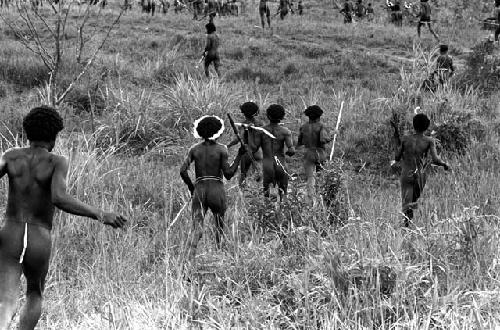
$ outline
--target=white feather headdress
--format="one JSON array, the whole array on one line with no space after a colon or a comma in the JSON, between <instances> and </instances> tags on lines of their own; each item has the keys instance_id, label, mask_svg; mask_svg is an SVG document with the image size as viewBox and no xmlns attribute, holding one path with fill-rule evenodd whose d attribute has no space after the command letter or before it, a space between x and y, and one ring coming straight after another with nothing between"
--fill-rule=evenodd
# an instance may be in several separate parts
<instances>
[{"instance_id":1,"label":"white feather headdress","mask_svg":"<svg viewBox=\"0 0 500 330\"><path fill-rule=\"evenodd\" d=\"M225 129L224 122L221 118L215 115L205 115L196 120L193 125L193 134L195 138L199 139L203 138L198 134L197 129L198 126L201 121L207 118L212 117L218 120L221 124L221 128L212 136L207 139L214 140L218 139L221 136Z\"/></svg>"}]
</instances>

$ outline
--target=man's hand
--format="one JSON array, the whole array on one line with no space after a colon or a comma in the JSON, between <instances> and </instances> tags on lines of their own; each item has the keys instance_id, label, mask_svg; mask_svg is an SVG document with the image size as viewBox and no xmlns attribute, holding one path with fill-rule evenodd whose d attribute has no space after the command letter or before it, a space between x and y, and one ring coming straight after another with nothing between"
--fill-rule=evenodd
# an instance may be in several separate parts
<instances>
[{"instance_id":1,"label":"man's hand","mask_svg":"<svg viewBox=\"0 0 500 330\"><path fill-rule=\"evenodd\" d=\"M242 156L247 153L247 149L245 145L241 145L239 149L238 150L238 156Z\"/></svg>"},{"instance_id":2,"label":"man's hand","mask_svg":"<svg viewBox=\"0 0 500 330\"><path fill-rule=\"evenodd\" d=\"M285 154L290 157L293 157L291 156L295 155L295 151L289 149L289 150L286 151Z\"/></svg>"},{"instance_id":3,"label":"man's hand","mask_svg":"<svg viewBox=\"0 0 500 330\"><path fill-rule=\"evenodd\" d=\"M102 222L105 225L112 226L110 227L117 228L122 228L128 220L126 219L120 215L114 214L116 213L106 212L102 212L100 215L98 220Z\"/></svg>"}]
</instances>

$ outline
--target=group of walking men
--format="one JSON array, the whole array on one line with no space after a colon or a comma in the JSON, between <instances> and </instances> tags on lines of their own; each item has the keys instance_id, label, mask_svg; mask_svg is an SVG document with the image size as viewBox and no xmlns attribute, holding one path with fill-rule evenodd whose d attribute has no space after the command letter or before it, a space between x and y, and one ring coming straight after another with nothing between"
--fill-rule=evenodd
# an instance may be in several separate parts
<instances>
[{"instance_id":1,"label":"group of walking men","mask_svg":"<svg viewBox=\"0 0 500 330\"><path fill-rule=\"evenodd\" d=\"M374 10L370 2L366 8L362 0L356 0L356 5L352 4L351 0L346 0L340 12L344 17L344 23L353 23L353 16L360 20L367 16L368 21L372 21L374 16ZM439 41L439 37L432 28L431 9L428 0L420 0L419 9L418 13L415 15L418 17L417 32L419 38L421 35L421 30L422 26L427 26L432 35ZM393 3L387 0L386 4L388 9L390 12L390 21L398 26L402 26L403 18L403 7L400 0L395 0ZM413 4L408 4L406 2L404 8L410 11L412 10Z\"/></svg>"},{"instance_id":2,"label":"group of walking men","mask_svg":"<svg viewBox=\"0 0 500 330\"><path fill-rule=\"evenodd\" d=\"M224 132L224 121L216 116L203 116L194 123L194 135L203 141L191 147L180 169L180 176L190 191L192 198L192 211L193 229L189 240L189 250L190 260L194 258L198 243L202 235L203 222L208 209L213 213L216 225L216 244L220 246L224 228L224 217L227 207L226 196L223 183L223 178L230 180L235 174L240 164L239 186L244 187L251 169L257 172L256 181L262 180L264 198L270 197L270 186L277 186L280 200L286 198L289 181L292 177L288 171L285 156L294 156L296 147L305 146L303 165L307 182L307 196L314 200L315 192L315 177L317 172L323 170L327 157L326 146L332 139L332 133L321 121L323 110L317 105L309 106L303 113L310 119L300 127L298 140L294 143L290 129L280 123L285 116L285 110L282 105L274 104L269 106L265 112L269 123L264 126L258 119L259 108L254 102L246 102L239 107L245 118L240 126L237 138L226 146L216 141ZM433 164L449 168L437 155L434 139L423 134L429 129L430 121L424 113L416 114L413 120L415 133L400 138L398 133L396 157L390 166L400 164L401 170L400 182L401 186L402 209L405 226L410 226L417 203L426 182L427 156L430 152ZM239 143L241 146L233 163L229 164L228 157L228 148ZM195 165L195 183L189 176L188 172L191 162Z\"/></svg>"}]
</instances>

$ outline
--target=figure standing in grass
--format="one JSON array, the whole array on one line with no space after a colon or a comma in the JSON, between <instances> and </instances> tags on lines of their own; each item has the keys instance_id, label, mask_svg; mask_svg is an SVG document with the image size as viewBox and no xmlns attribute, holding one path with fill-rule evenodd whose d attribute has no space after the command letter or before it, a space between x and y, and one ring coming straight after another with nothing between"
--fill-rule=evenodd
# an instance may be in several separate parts
<instances>
[{"instance_id":1,"label":"figure standing in grass","mask_svg":"<svg viewBox=\"0 0 500 330\"><path fill-rule=\"evenodd\" d=\"M400 179L402 203L402 211L405 217L404 226L409 227L414 215L414 211L417 207L417 202L425 186L427 177L426 171L429 165L433 164L444 167L445 170L449 170L449 166L438 157L436 149L435 140L431 137L424 135L425 131L429 128L430 122L429 118L424 114L421 113L414 116L413 120L414 134L405 136L401 140L395 158L391 163L391 167L395 166L397 162L401 161L401 174ZM429 162L428 157L429 151L431 156L431 162Z\"/></svg>"},{"instance_id":2,"label":"figure standing in grass","mask_svg":"<svg viewBox=\"0 0 500 330\"><path fill-rule=\"evenodd\" d=\"M266 114L270 122L268 125L263 127L267 132L275 137L272 137L262 132L255 135L254 144L251 151L256 152L260 146L263 152L263 180L264 196L269 197L271 184L278 186L281 201L286 196L288 187L289 175L286 168L285 155L292 156L296 153L293 146L291 130L280 124L285 115L285 110L281 105L273 104L267 109ZM285 153L285 146L288 148Z\"/></svg>"},{"instance_id":3,"label":"figure standing in grass","mask_svg":"<svg viewBox=\"0 0 500 330\"><path fill-rule=\"evenodd\" d=\"M280 0L279 3L278 12L279 10L280 19L283 20L287 15L290 7L290 3L289 0Z\"/></svg>"},{"instance_id":4,"label":"figure standing in grass","mask_svg":"<svg viewBox=\"0 0 500 330\"><path fill-rule=\"evenodd\" d=\"M440 45L440 54L437 59L435 73L437 74L440 84L444 84L447 80L453 76L455 69L453 64L453 60L448 54L448 45Z\"/></svg>"},{"instance_id":5,"label":"figure standing in grass","mask_svg":"<svg viewBox=\"0 0 500 330\"><path fill-rule=\"evenodd\" d=\"M239 133L242 138L245 145L254 145L255 135L259 132L254 129L254 127L261 127L262 123L256 118L259 112L259 106L253 102L245 102L240 107L241 112L245 115L245 119L241 126L240 125ZM257 181L260 181L262 162L262 150L259 148L256 152L252 153L251 157L248 153L242 156L240 168L240 172L239 183L240 187L246 186L245 185L248 172L252 169L257 173ZM228 144L228 148L229 148L239 143L238 137Z\"/></svg>"},{"instance_id":6,"label":"figure standing in grass","mask_svg":"<svg viewBox=\"0 0 500 330\"><path fill-rule=\"evenodd\" d=\"M495 32L495 41L497 42L499 41L500 29L500 0L495 0L495 12L494 10L497 26Z\"/></svg>"},{"instance_id":7,"label":"figure standing in grass","mask_svg":"<svg viewBox=\"0 0 500 330\"><path fill-rule=\"evenodd\" d=\"M304 1L300 0L298 2L298 13L301 17L303 15L304 5L303 6L303 2Z\"/></svg>"},{"instance_id":8,"label":"figure standing in grass","mask_svg":"<svg viewBox=\"0 0 500 330\"><path fill-rule=\"evenodd\" d=\"M270 21L271 23L270 14L270 10L268 5L267 0L260 0L259 3L259 13L261 21L262 28L264 29L265 27L265 23L264 16L266 16L269 29L271 26Z\"/></svg>"},{"instance_id":9,"label":"figure standing in grass","mask_svg":"<svg viewBox=\"0 0 500 330\"><path fill-rule=\"evenodd\" d=\"M19 329L34 329L40 317L45 281L48 270L51 251L51 231L55 207L71 214L88 217L115 228L119 228L125 225L126 219L116 214L105 212L81 202L70 196L66 190L66 179L68 171L68 161L63 157L52 153L58 133L63 129L63 120L55 110L49 107L38 107L30 111L23 121L23 127L30 143L30 147L9 149L0 157L0 178L7 174L9 181L8 202L3 226L0 230L0 330L6 330L15 312L19 289L21 272L25 275L27 283L26 302L21 313Z\"/></svg>"},{"instance_id":10,"label":"figure standing in grass","mask_svg":"<svg viewBox=\"0 0 500 330\"><path fill-rule=\"evenodd\" d=\"M344 6L343 7L340 11L341 15L342 13L344 17L344 22L345 24L350 23L352 23L352 20L353 6L350 0L345 0Z\"/></svg>"},{"instance_id":11,"label":"figure standing in grass","mask_svg":"<svg viewBox=\"0 0 500 330\"><path fill-rule=\"evenodd\" d=\"M374 10L371 3L369 3L367 7L367 19L370 23L371 22L374 20Z\"/></svg>"},{"instance_id":12,"label":"figure standing in grass","mask_svg":"<svg viewBox=\"0 0 500 330\"><path fill-rule=\"evenodd\" d=\"M311 105L303 112L309 118L309 122L304 124L300 129L298 138L297 147L305 146L306 150L304 156L304 168L307 180L308 195L311 197L315 195L315 173L323 169L323 166L327 158L327 154L325 148L326 144L333 140L327 129L320 120L323 113L323 110L318 105Z\"/></svg>"},{"instance_id":13,"label":"figure standing in grass","mask_svg":"<svg viewBox=\"0 0 500 330\"><path fill-rule=\"evenodd\" d=\"M213 63L216 73L220 78L220 73L219 69L220 65L220 58L218 49L220 44L219 38L216 32L216 28L213 22L209 22L206 26L207 37L206 42L206 46L203 55L205 59L204 62L204 68L206 77L210 78L209 67Z\"/></svg>"},{"instance_id":14,"label":"figure standing in grass","mask_svg":"<svg viewBox=\"0 0 500 330\"><path fill-rule=\"evenodd\" d=\"M246 152L246 148L241 146L233 163L229 166L228 159L228 152L227 147L216 142L216 139L220 137L224 130L224 122L218 116L204 116L194 122L194 133L195 137L203 139L203 141L191 147L180 169L180 175L182 179L187 186L192 196L192 210L193 228L189 242L189 260L193 260L195 256L198 243L202 236L203 223L206 212L211 209L215 219L216 228L215 235L217 247L221 247L221 239L223 234L224 224L224 217L226 210L226 195L223 182L223 177L229 180L233 177L236 172L241 159ZM191 162L194 162L196 179L193 185L188 173Z\"/></svg>"},{"instance_id":15,"label":"figure standing in grass","mask_svg":"<svg viewBox=\"0 0 500 330\"><path fill-rule=\"evenodd\" d=\"M421 0L420 5L419 21L417 27L417 32L419 39L421 36L421 27L426 24L428 28L431 33L434 37L435 39L439 41L439 37L434 31L432 28L431 23L431 8L428 2L428 0Z\"/></svg>"}]
</instances>

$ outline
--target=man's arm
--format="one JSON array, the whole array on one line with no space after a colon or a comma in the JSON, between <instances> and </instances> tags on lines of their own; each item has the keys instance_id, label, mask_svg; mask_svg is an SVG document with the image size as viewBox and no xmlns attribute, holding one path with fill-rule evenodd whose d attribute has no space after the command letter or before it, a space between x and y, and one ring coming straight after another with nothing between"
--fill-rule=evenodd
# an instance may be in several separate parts
<instances>
[{"instance_id":1,"label":"man's arm","mask_svg":"<svg viewBox=\"0 0 500 330\"><path fill-rule=\"evenodd\" d=\"M238 151L238 153L235 159L231 165L229 165L228 160L228 153L227 148L223 147L222 151L221 152L221 161L223 174L226 179L229 180L233 177L237 170L241 159L242 155L246 153L246 148L243 146L241 146Z\"/></svg>"},{"instance_id":2,"label":"man's arm","mask_svg":"<svg viewBox=\"0 0 500 330\"><path fill-rule=\"evenodd\" d=\"M446 170L450 169L449 168L448 164L441 160L437 154L436 146L435 144L435 140L432 138L430 138L430 147L429 145L432 160L433 164L440 166L441 166Z\"/></svg>"},{"instance_id":3,"label":"man's arm","mask_svg":"<svg viewBox=\"0 0 500 330\"><path fill-rule=\"evenodd\" d=\"M194 186L189 176L188 172L190 165L193 160L193 148L191 148L188 153L180 169L180 175L183 181L188 187L189 190L191 194L194 192Z\"/></svg>"},{"instance_id":4,"label":"man's arm","mask_svg":"<svg viewBox=\"0 0 500 330\"><path fill-rule=\"evenodd\" d=\"M68 172L68 161L63 157L57 157L56 160L51 183L51 195L52 203L58 208L65 212L75 215L87 217L104 222L102 223L116 228L123 227L123 226L127 220L121 216L115 214L102 211L97 208L84 203L78 200L67 193L66 177Z\"/></svg>"}]
</instances>

